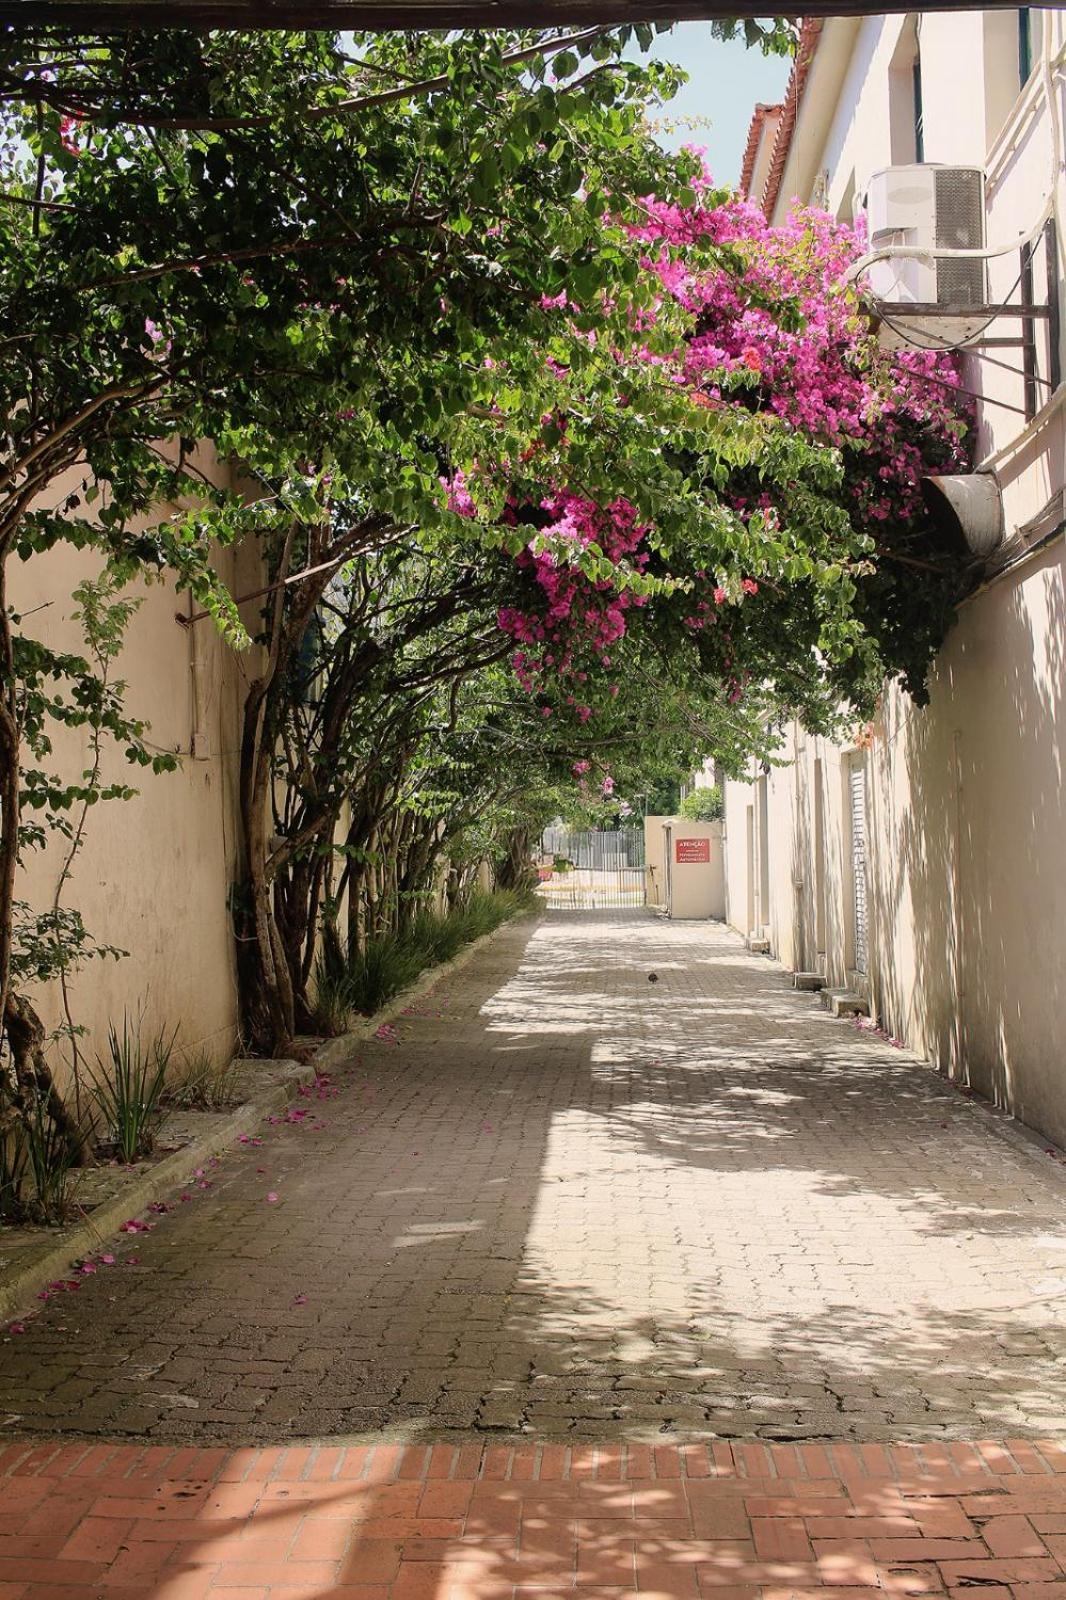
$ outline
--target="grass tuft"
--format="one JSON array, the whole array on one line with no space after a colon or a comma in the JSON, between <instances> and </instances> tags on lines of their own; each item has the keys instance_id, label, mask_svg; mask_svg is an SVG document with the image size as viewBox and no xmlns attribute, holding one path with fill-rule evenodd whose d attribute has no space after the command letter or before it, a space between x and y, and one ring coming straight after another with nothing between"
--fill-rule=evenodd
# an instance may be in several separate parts
<instances>
[{"instance_id":1,"label":"grass tuft","mask_svg":"<svg viewBox=\"0 0 1066 1600\"><path fill-rule=\"evenodd\" d=\"M199 1049L187 1055L176 1076L167 1086L164 1097L167 1104L199 1110L220 1110L240 1103L241 1064L229 1055L221 1061L213 1059L205 1049Z\"/></svg>"},{"instance_id":2,"label":"grass tuft","mask_svg":"<svg viewBox=\"0 0 1066 1600\"><path fill-rule=\"evenodd\" d=\"M331 971L321 959L315 971L316 1002L320 1025L334 1033L343 1031L344 1019L374 1015L397 994L414 982L424 970L452 959L466 945L488 933L515 916L533 911L539 903L535 896L517 891L475 891L464 905L441 915L426 910L417 914L403 934L373 936L348 955L342 971Z\"/></svg>"},{"instance_id":3,"label":"grass tuft","mask_svg":"<svg viewBox=\"0 0 1066 1600\"><path fill-rule=\"evenodd\" d=\"M120 1158L127 1164L150 1153L154 1146L156 1133L164 1115L163 1100L169 1063L177 1035L177 1028L168 1036L163 1028L145 1037L143 1012L133 1019L124 1011L120 1031L113 1022L108 1028L108 1053L106 1057L97 1056L95 1068L90 1069L92 1091L104 1121L108 1140L113 1143Z\"/></svg>"}]
</instances>

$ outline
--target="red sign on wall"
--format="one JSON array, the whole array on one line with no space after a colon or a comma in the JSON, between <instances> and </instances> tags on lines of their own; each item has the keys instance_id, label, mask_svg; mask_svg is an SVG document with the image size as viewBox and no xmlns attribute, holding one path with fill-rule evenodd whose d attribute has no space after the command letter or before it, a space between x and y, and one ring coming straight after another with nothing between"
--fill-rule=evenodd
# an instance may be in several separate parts
<instances>
[{"instance_id":1,"label":"red sign on wall","mask_svg":"<svg viewBox=\"0 0 1066 1600\"><path fill-rule=\"evenodd\" d=\"M710 863L710 838L677 838L676 843L676 849L675 858L677 863Z\"/></svg>"}]
</instances>

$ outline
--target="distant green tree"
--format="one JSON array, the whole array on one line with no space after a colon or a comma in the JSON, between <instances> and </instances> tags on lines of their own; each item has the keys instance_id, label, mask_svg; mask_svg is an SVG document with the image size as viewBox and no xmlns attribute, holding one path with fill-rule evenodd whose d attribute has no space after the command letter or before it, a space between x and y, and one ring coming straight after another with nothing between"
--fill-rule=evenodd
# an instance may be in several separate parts
<instances>
[{"instance_id":1,"label":"distant green tree","mask_svg":"<svg viewBox=\"0 0 1066 1600\"><path fill-rule=\"evenodd\" d=\"M722 789L717 785L691 790L680 803L679 814L687 819L706 822L722 820L724 812Z\"/></svg>"}]
</instances>

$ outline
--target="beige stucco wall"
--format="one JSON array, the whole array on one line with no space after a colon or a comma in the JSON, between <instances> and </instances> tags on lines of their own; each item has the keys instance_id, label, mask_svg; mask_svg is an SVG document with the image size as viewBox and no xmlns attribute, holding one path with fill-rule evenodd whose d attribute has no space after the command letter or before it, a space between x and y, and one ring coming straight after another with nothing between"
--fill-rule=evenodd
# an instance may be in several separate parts
<instances>
[{"instance_id":1,"label":"beige stucco wall","mask_svg":"<svg viewBox=\"0 0 1066 1600\"><path fill-rule=\"evenodd\" d=\"M174 614L188 614L191 603L167 582L132 588L142 601L113 674L127 682L126 708L150 723L149 744L180 755L180 770L160 775L128 764L114 744L105 741L104 778L133 785L140 792L130 801L113 800L89 809L84 839L62 902L79 909L96 941L128 950L125 960L92 960L69 980L75 1022L89 1030L79 1049L90 1059L105 1046L107 1023L144 1007L147 1028L179 1028L179 1046L187 1051L203 1049L218 1061L232 1053L236 1043L237 1002L228 894L235 864L240 716L246 677L255 670L256 650L241 655L223 644L209 619L183 629ZM12 605L27 618L23 627L53 647L84 650L70 594L81 580L99 576L100 557L66 548L36 558L12 572ZM54 836L43 851L29 853L16 891L38 911L50 906L65 852L63 840ZM75 779L91 764L87 731L56 729L50 768ZM219 552L217 566L233 592L246 592L261 581L255 550ZM59 985L33 987L32 999L50 1030L63 1021ZM61 1068L69 1048L57 1042L52 1055ZM246 622L254 627L255 605L241 609Z\"/></svg>"},{"instance_id":2,"label":"beige stucco wall","mask_svg":"<svg viewBox=\"0 0 1066 1600\"><path fill-rule=\"evenodd\" d=\"M668 912L671 917L683 920L714 918L721 920L726 916L723 826L721 822L701 822L679 817L649 816L645 818L646 904ZM705 863L677 863L675 842L679 839L701 839L709 841L709 860Z\"/></svg>"},{"instance_id":3,"label":"beige stucco wall","mask_svg":"<svg viewBox=\"0 0 1066 1600\"><path fill-rule=\"evenodd\" d=\"M665 905L666 887L665 838L665 825L669 819L658 815L647 815L644 820L645 852L645 884L646 904L652 907L661 907Z\"/></svg>"},{"instance_id":4,"label":"beige stucco wall","mask_svg":"<svg viewBox=\"0 0 1066 1600\"><path fill-rule=\"evenodd\" d=\"M866 991L876 1020L913 1048L1059 1142L1066 1142L1066 1067L1059 1037L1066 930L1066 816L1063 743L1066 684L1066 551L1061 528L1052 540L965 603L937 661L925 710L890 688L873 728L838 746L789 729L774 767L726 788L726 855L728 918L741 932L764 934L786 967L822 972L830 984ZM845 216L875 170L902 158L912 83L892 70L916 46L921 59L925 160L981 166L986 174L988 244L1010 243L1041 219L1052 184L1052 124L1042 72L1018 82L1017 14L974 11L905 16L829 19L804 99L776 219L794 196L824 192L829 210ZM981 393L976 458L994 466L1001 486L1008 540L1036 518L1040 533L1061 523L1066 472L1066 405L1040 388L1041 416L1024 427L1022 377L970 355L965 379ZM866 974L855 973L848 765L866 763L868 958ZM1066 121L1066 14L1031 10L1034 65L1046 47L1060 121ZM1017 295L1018 253L1013 248L989 263L991 298ZM1037 327L1037 365L1044 381L1051 371L1044 327ZM1034 294L1048 293L1043 245L1034 260ZM1066 186L1059 172L1060 211L1066 210ZM991 353L1019 366L1011 349Z\"/></svg>"},{"instance_id":5,"label":"beige stucco wall","mask_svg":"<svg viewBox=\"0 0 1066 1600\"><path fill-rule=\"evenodd\" d=\"M721 822L698 822L684 817L667 819L664 829L664 855L669 886L667 904L668 915L675 920L724 919L725 909L723 847L723 826ZM703 841L707 847L707 861L683 861L685 843Z\"/></svg>"},{"instance_id":6,"label":"beige stucco wall","mask_svg":"<svg viewBox=\"0 0 1066 1600\"><path fill-rule=\"evenodd\" d=\"M852 903L846 765L854 746L837 746L792 728L767 782L769 897L764 916L752 908L747 885L759 876L758 781L726 785L726 859L730 921L742 933L765 927L774 954L790 969L821 971L833 986L866 987L875 1021L940 1067L1060 1142L1066 1142L1066 1062L1061 1047L1062 953L1066 946L1066 796L1064 790L1066 699L1066 545L1061 539L965 605L934 670L929 707L922 710L896 689L889 692L866 751L869 960L865 984L853 971L849 922ZM824 932L818 939L817 764L821 764Z\"/></svg>"}]
</instances>

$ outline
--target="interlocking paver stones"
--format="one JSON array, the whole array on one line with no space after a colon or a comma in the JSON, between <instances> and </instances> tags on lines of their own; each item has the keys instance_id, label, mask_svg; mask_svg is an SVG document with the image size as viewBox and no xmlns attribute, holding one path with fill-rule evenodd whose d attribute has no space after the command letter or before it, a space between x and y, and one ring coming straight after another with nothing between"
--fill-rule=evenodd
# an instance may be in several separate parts
<instances>
[{"instance_id":1,"label":"interlocking paver stones","mask_svg":"<svg viewBox=\"0 0 1066 1600\"><path fill-rule=\"evenodd\" d=\"M101 1457L82 1446L11 1447L0 1456L0 1505L34 1506L29 1518L0 1514L0 1598L9 1600L307 1600L515 1600L565 1596L625 1600L882 1600L891 1595L963 1600L975 1589L1000 1600L1060 1600L1066 1589L1066 1553L1036 1533L1037 1517L1066 1516L1066 1458L1053 1444L999 1446L994 1454L932 1465L917 1446L899 1446L858 1464L836 1446L817 1464L779 1450L758 1455L720 1442L697 1446L598 1446L441 1447L402 1452L386 1446L252 1451L148 1451L130 1444ZM917 1526L930 1503L957 1517L957 1536L928 1541ZM974 1527L961 1505L978 1497L1003 1506L1003 1516ZM1026 1554L1006 1556L994 1521L1023 1531ZM898 1529L891 1554L878 1549L884 1525ZM1034 1496L1058 1512L1030 1512ZM827 1476L806 1477L808 1464Z\"/></svg>"},{"instance_id":2,"label":"interlocking paver stones","mask_svg":"<svg viewBox=\"0 0 1066 1600\"><path fill-rule=\"evenodd\" d=\"M239 1443L396 1430L398 1438L481 1431L555 1438L660 1440L664 1434L779 1439L808 1475L825 1439L861 1441L850 1467L867 1474L883 1455L876 1441L1063 1435L1066 1173L1039 1148L998 1136L986 1115L901 1051L828 1015L719 925L669 923L641 913L549 914L538 925L510 928L397 1022L397 1039L371 1040L336 1078L337 1097L305 1102L309 1117L263 1125L263 1145L238 1148L170 1201L150 1233L124 1237L111 1247L119 1262L45 1303L24 1334L0 1345L0 1415L12 1429ZM952 1459L947 1444L928 1445L929 1471ZM926 1538L956 1537L931 1519ZM767 1451L751 1443L751 1472Z\"/></svg>"}]
</instances>

